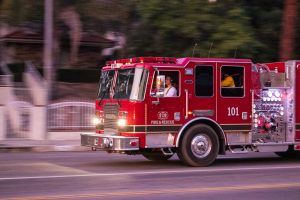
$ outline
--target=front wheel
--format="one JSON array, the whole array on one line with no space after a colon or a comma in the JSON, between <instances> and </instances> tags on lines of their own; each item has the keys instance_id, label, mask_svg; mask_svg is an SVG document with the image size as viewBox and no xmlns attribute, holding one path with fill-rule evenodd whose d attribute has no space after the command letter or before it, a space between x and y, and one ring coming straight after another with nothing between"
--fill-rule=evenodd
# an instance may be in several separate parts
<instances>
[{"instance_id":1,"label":"front wheel","mask_svg":"<svg viewBox=\"0 0 300 200\"><path fill-rule=\"evenodd\" d=\"M218 137L216 133L210 126L203 124L199 124L191 127L187 131L183 137L177 153L179 158L184 164L196 167L203 166L207 166L213 163L218 155L219 147L219 142Z\"/></svg>"}]
</instances>

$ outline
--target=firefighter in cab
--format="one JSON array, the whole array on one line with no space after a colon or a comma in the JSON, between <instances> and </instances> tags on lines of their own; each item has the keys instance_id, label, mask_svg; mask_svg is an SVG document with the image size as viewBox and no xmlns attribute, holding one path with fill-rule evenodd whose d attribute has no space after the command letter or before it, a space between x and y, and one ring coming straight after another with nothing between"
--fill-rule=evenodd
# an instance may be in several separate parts
<instances>
[{"instance_id":1,"label":"firefighter in cab","mask_svg":"<svg viewBox=\"0 0 300 200\"><path fill-rule=\"evenodd\" d=\"M177 90L172 84L173 81L171 77L169 76L167 76L165 81L166 86L164 90L164 97L172 97L177 96Z\"/></svg>"},{"instance_id":2,"label":"firefighter in cab","mask_svg":"<svg viewBox=\"0 0 300 200\"><path fill-rule=\"evenodd\" d=\"M222 78L221 85L223 87L235 87L235 83L232 75L227 74L225 73Z\"/></svg>"}]
</instances>

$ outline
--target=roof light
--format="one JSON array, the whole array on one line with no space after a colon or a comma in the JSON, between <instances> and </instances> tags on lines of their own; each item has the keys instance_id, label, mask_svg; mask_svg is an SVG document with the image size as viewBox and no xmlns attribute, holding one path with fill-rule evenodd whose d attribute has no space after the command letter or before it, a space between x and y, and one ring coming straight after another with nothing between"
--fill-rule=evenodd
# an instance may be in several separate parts
<instances>
[{"instance_id":1,"label":"roof light","mask_svg":"<svg viewBox=\"0 0 300 200\"><path fill-rule=\"evenodd\" d=\"M170 63L175 64L177 61L177 59L173 57L134 57L136 58L121 59L110 61L108 61L107 60L106 65L110 65L119 63L120 64L143 63Z\"/></svg>"}]
</instances>

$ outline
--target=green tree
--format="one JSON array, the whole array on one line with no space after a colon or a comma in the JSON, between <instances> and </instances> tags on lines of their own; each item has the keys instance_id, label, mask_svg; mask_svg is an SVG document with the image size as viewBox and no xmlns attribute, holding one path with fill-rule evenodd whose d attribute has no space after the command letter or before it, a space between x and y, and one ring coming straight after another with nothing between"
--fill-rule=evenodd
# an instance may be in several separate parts
<instances>
[{"instance_id":1,"label":"green tree","mask_svg":"<svg viewBox=\"0 0 300 200\"><path fill-rule=\"evenodd\" d=\"M222 18L220 14L218 17L215 29L212 33L212 39L214 42L216 47L214 47L216 53L213 55L220 57L240 57L249 58L253 59L256 51L257 46L260 46L259 42L255 39L254 32L250 25L250 17L246 14L245 7L241 4L231 3L232 6L224 5L219 7L218 13L224 13Z\"/></svg>"},{"instance_id":2,"label":"green tree","mask_svg":"<svg viewBox=\"0 0 300 200\"><path fill-rule=\"evenodd\" d=\"M255 41L253 32L251 28L250 18L241 3L231 0L224 1L211 4L207 1L203 0L199 1L195 0L186 1L178 0L170 1L156 0L138 2L137 10L141 18L137 32L131 36L132 44L138 44L132 49L139 54L154 54L163 56L192 56L192 50L195 44L197 44L197 48L194 56L198 56L207 57L211 44L212 48L210 56L233 57L236 51L238 57L248 57L254 54L256 46L259 46L259 43Z\"/></svg>"},{"instance_id":3,"label":"green tree","mask_svg":"<svg viewBox=\"0 0 300 200\"><path fill-rule=\"evenodd\" d=\"M246 7L247 14L251 19L251 28L254 34L256 42L258 40L258 45L255 52L254 51L253 57L254 61L259 62L265 62L278 61L279 53L279 45L281 29L281 23L283 4L283 0L268 0L252 1L244 0L243 2Z\"/></svg>"},{"instance_id":4,"label":"green tree","mask_svg":"<svg viewBox=\"0 0 300 200\"><path fill-rule=\"evenodd\" d=\"M43 17L43 1L27 0L2 0L0 3L0 17L1 22L6 23L13 26L19 26L25 23L26 22L33 22L42 23Z\"/></svg>"},{"instance_id":5,"label":"green tree","mask_svg":"<svg viewBox=\"0 0 300 200\"><path fill-rule=\"evenodd\" d=\"M174 56L178 57L187 56L191 56L195 46L194 56L207 57L211 48L210 57L239 57L250 58L257 62L264 62L277 61L279 57L280 37L282 28L283 6L284 1L280 0L262 0L258 1L238 0L221 0L211 3L207 0L149 0L145 1L133 0L124 1L122 0L113 0L109 1L101 0L66 0L60 1L56 0L54 9L56 18L65 8L71 7L77 12L80 17L81 26L82 30L94 30L101 33L112 31L120 32L126 35L127 41L126 47L116 55L117 57L138 56ZM14 26L21 25L25 22L37 22L43 25L43 1L25 0L0 0L0 11L1 21L10 24ZM300 56L299 45L300 36L296 34L295 49L295 57ZM300 26L300 22L298 19L296 27L299 33Z\"/></svg>"}]
</instances>

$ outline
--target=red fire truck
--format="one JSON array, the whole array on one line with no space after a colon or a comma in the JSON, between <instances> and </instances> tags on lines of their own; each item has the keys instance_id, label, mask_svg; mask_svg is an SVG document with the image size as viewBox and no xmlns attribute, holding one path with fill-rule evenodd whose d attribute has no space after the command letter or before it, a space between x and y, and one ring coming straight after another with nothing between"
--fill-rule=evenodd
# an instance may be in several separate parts
<instances>
[{"instance_id":1,"label":"red fire truck","mask_svg":"<svg viewBox=\"0 0 300 200\"><path fill-rule=\"evenodd\" d=\"M275 152L281 156L297 155L300 145L300 109L296 107L300 102L300 61L293 61L259 64L255 64L248 59L192 58L146 57L133 58L110 61L102 69L100 80L98 97L96 101L96 117L94 121L96 125L96 134L81 133L81 145L90 147L94 150L102 150L112 153L139 154L150 160L166 160L170 158L176 153L182 162L191 166L207 166L213 163L218 154L232 153L263 152ZM172 95L167 94L171 91Z\"/></svg>"}]
</instances>

